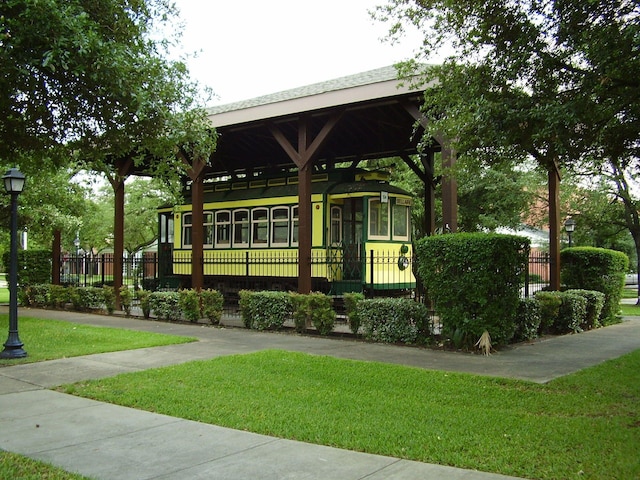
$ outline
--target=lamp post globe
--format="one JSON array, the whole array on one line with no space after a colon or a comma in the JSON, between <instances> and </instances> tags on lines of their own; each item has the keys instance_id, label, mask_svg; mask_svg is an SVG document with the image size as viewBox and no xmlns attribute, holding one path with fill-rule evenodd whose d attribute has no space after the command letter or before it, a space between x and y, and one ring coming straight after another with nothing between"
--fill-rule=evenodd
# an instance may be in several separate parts
<instances>
[{"instance_id":1,"label":"lamp post globe","mask_svg":"<svg viewBox=\"0 0 640 480\"><path fill-rule=\"evenodd\" d=\"M572 235L575 230L576 225L576 221L572 218L570 217L565 221L564 226L566 231L568 235L569 245L570 249L572 246Z\"/></svg>"},{"instance_id":2,"label":"lamp post globe","mask_svg":"<svg viewBox=\"0 0 640 480\"><path fill-rule=\"evenodd\" d=\"M17 267L18 269L17 250L18 232L17 223L17 198L24 188L25 182L25 176L17 168L10 168L3 177L5 189L11 196L11 228L9 286L10 299L9 312L9 329L7 341L4 344L4 349L0 354L0 358L9 359L27 357L27 352L22 348L23 344L19 337L18 326L17 303Z\"/></svg>"}]
</instances>

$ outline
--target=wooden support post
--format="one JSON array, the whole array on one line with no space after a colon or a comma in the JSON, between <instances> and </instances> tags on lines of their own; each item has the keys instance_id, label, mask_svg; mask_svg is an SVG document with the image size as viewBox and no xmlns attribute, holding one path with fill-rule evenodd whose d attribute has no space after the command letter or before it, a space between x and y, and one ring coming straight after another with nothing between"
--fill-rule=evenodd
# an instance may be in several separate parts
<instances>
[{"instance_id":1,"label":"wooden support post","mask_svg":"<svg viewBox=\"0 0 640 480\"><path fill-rule=\"evenodd\" d=\"M560 291L560 231L561 227L560 222L560 207L559 194L561 177L557 163L555 162L550 167L548 171L549 218L549 241L550 263L550 288L556 291Z\"/></svg>"},{"instance_id":2,"label":"wooden support post","mask_svg":"<svg viewBox=\"0 0 640 480\"><path fill-rule=\"evenodd\" d=\"M116 170L114 176L108 176L114 192L114 246L113 269L113 285L115 296L115 307L117 311L121 308L120 289L123 284L123 267L124 245L124 224L125 184L125 179L129 174L133 165L132 158L123 158L115 161L115 166Z\"/></svg>"},{"instance_id":3,"label":"wooden support post","mask_svg":"<svg viewBox=\"0 0 640 480\"><path fill-rule=\"evenodd\" d=\"M200 291L204 285L204 256L203 252L204 246L204 216L203 212L204 194L204 171L206 164L205 160L198 158L189 159L187 153L181 149L179 155L183 162L187 167L187 173L192 181L191 189L192 217L192 231L191 288Z\"/></svg>"},{"instance_id":4,"label":"wooden support post","mask_svg":"<svg viewBox=\"0 0 640 480\"><path fill-rule=\"evenodd\" d=\"M457 231L457 182L450 170L456 163L455 153L446 141L441 143L442 152L441 150L443 168L444 170L442 184L442 199L443 221L443 230L454 233Z\"/></svg>"},{"instance_id":5,"label":"wooden support post","mask_svg":"<svg viewBox=\"0 0 640 480\"><path fill-rule=\"evenodd\" d=\"M124 245L124 209L125 199L124 178L118 175L114 188L114 246L113 269L113 286L116 299L115 307L119 311L121 306L120 297L120 289L123 284L123 267Z\"/></svg>"},{"instance_id":6,"label":"wooden support post","mask_svg":"<svg viewBox=\"0 0 640 480\"><path fill-rule=\"evenodd\" d=\"M57 229L53 231L52 250L52 284L57 285L61 285L61 279L60 275L61 265L60 259L61 255L61 231Z\"/></svg>"},{"instance_id":7,"label":"wooden support post","mask_svg":"<svg viewBox=\"0 0 640 480\"><path fill-rule=\"evenodd\" d=\"M268 125L273 136L294 163L298 168L298 197L299 219L298 266L298 292L304 294L310 293L311 287L312 221L311 194L311 182L313 161L319 153L320 149L339 120L342 115L343 111L339 111L328 119L316 136L311 142L309 120L305 114L299 118L298 129L298 149L294 148L282 132L273 124Z\"/></svg>"},{"instance_id":8,"label":"wooden support post","mask_svg":"<svg viewBox=\"0 0 640 480\"><path fill-rule=\"evenodd\" d=\"M420 156L421 158L425 173L424 186L424 214L423 225L424 231L427 236L432 236L435 232L435 189L434 166L434 153L433 149L429 149L426 154Z\"/></svg>"}]
</instances>

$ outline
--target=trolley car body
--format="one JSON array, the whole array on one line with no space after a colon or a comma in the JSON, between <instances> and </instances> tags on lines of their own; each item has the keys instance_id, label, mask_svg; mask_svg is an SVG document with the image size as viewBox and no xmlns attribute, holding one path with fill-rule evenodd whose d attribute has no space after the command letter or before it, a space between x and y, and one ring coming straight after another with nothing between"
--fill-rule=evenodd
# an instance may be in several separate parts
<instances>
[{"instance_id":1,"label":"trolley car body","mask_svg":"<svg viewBox=\"0 0 640 480\"><path fill-rule=\"evenodd\" d=\"M314 174L312 178L312 252L311 256L312 290L338 295L350 291L368 291L406 292L416 286L410 263L412 256L410 214L412 200L409 193L388 183L387 173L344 169ZM296 290L298 278L298 176L293 173L289 175L251 177L243 179L204 182L204 270L205 286L227 292L236 291L242 288ZM159 208L159 274L161 286L189 287L191 272L191 205L187 204ZM189 202L190 192L187 186L184 197Z\"/></svg>"}]
</instances>

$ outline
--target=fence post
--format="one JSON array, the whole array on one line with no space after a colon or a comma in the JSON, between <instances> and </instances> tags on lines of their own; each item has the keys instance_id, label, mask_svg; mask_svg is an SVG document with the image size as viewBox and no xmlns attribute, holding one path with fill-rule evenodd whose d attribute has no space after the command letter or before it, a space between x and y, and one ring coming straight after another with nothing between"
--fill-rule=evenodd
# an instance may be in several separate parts
<instances>
[{"instance_id":1,"label":"fence post","mask_svg":"<svg viewBox=\"0 0 640 480\"><path fill-rule=\"evenodd\" d=\"M105 253L101 254L101 280L103 285L105 284Z\"/></svg>"}]
</instances>

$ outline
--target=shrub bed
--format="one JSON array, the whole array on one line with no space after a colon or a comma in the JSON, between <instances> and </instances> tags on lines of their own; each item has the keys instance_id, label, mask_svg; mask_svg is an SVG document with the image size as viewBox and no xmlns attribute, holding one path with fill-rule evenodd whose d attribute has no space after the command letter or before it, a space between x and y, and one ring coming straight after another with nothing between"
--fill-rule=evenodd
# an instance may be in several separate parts
<instances>
[{"instance_id":1,"label":"shrub bed","mask_svg":"<svg viewBox=\"0 0 640 480\"><path fill-rule=\"evenodd\" d=\"M259 330L276 330L282 328L286 319L291 317L293 309L290 295L286 292L263 291L257 292L246 290L239 291L239 304L244 325L248 328Z\"/></svg>"},{"instance_id":2,"label":"shrub bed","mask_svg":"<svg viewBox=\"0 0 640 480\"><path fill-rule=\"evenodd\" d=\"M326 335L334 329L336 314L332 307L332 301L331 297L321 293L300 294L291 292L290 297L293 312L292 314L296 331L303 333L312 325L322 335Z\"/></svg>"},{"instance_id":3,"label":"shrub bed","mask_svg":"<svg viewBox=\"0 0 640 480\"><path fill-rule=\"evenodd\" d=\"M357 303L356 314L361 321L364 337L370 340L388 343L404 343L409 344L426 343L431 333L428 309L422 304L409 299L396 298L363 299Z\"/></svg>"}]
</instances>

